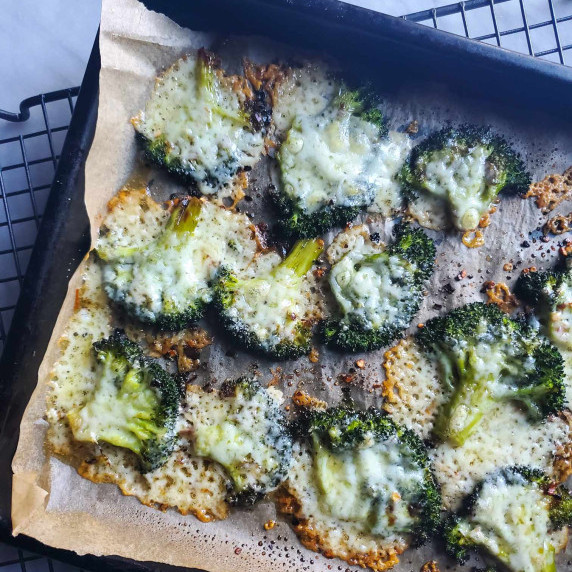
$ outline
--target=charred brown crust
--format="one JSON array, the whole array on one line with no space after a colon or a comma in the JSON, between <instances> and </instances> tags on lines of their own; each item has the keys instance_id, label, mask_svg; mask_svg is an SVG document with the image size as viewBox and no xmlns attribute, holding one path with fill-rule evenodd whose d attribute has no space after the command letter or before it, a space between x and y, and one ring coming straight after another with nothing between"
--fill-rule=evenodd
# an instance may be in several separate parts
<instances>
[{"instance_id":1,"label":"charred brown crust","mask_svg":"<svg viewBox=\"0 0 572 572\"><path fill-rule=\"evenodd\" d=\"M545 214L551 211L563 201L569 199L572 195L572 165L566 169L562 175L556 174L547 175L543 180L531 184L524 198L535 197L536 206Z\"/></svg>"},{"instance_id":2,"label":"charred brown crust","mask_svg":"<svg viewBox=\"0 0 572 572\"><path fill-rule=\"evenodd\" d=\"M82 477L97 484L103 483L108 484L115 484L124 496L132 496L138 499L144 505L164 512L170 508L170 505L146 500L129 489L126 480L119 477L119 475L113 470L109 461L104 455L97 455L85 460L81 463L77 469L78 474ZM219 512L215 513L206 509L174 507L182 516L192 515L202 522L209 522L226 519L229 513L229 506L225 503L220 503ZM105 471L94 471L94 467L100 467L105 467Z\"/></svg>"},{"instance_id":3,"label":"charred brown crust","mask_svg":"<svg viewBox=\"0 0 572 572\"><path fill-rule=\"evenodd\" d=\"M371 569L375 572L379 572L390 569L399 562L398 556L405 551L406 547L395 547L387 549L380 548L376 550L362 553L345 550L341 547L333 547L324 541L320 531L310 520L304 517L301 505L295 496L283 487L275 494L275 501L280 512L291 517L292 528L303 545L310 550L321 553L327 558L339 558L354 566L358 566Z\"/></svg>"}]
</instances>

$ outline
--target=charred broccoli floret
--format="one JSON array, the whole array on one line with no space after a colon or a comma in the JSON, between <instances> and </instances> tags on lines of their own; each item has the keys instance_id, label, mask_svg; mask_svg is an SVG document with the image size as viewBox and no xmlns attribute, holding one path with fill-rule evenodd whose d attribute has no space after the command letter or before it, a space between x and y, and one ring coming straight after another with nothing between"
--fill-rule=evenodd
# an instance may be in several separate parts
<instances>
[{"instance_id":1,"label":"charred broccoli floret","mask_svg":"<svg viewBox=\"0 0 572 572\"><path fill-rule=\"evenodd\" d=\"M335 316L327 320L323 327L323 336L327 344L342 350L352 352L373 350L388 344L401 335L408 326L420 307L424 282L432 273L435 256L434 242L419 229L414 229L406 224L398 224L394 230L394 241L387 248L362 239L331 268L329 279L330 286L338 305L338 312L341 316Z\"/></svg>"},{"instance_id":2,"label":"charred broccoli floret","mask_svg":"<svg viewBox=\"0 0 572 572\"><path fill-rule=\"evenodd\" d=\"M187 403L184 415L191 427L191 444L194 454L217 462L224 468L229 478L227 499L231 504L252 505L268 492L278 486L285 478L292 459L292 440L281 409L282 394L273 388L263 389L254 377L242 377L236 380L225 382L219 391L208 392L198 388L192 388L187 394Z\"/></svg>"},{"instance_id":3,"label":"charred broccoli floret","mask_svg":"<svg viewBox=\"0 0 572 572\"><path fill-rule=\"evenodd\" d=\"M442 201L443 208L447 209L450 220L457 229L464 231L476 228L481 218L485 215L500 192L522 193L526 191L531 180L520 157L502 137L493 134L489 129L465 125L456 129L446 128L431 135L413 149L400 174L402 189L410 203L427 196Z\"/></svg>"},{"instance_id":4,"label":"charred broccoli floret","mask_svg":"<svg viewBox=\"0 0 572 572\"><path fill-rule=\"evenodd\" d=\"M380 161L379 143L385 135L382 113L376 106L374 98L367 89L351 90L342 85L338 95L326 109L316 116L300 116L296 117L277 155L281 174L281 189L272 194L281 216L281 227L286 233L298 237L313 238L333 227L344 225L374 201L378 187L378 172Z\"/></svg>"},{"instance_id":5,"label":"charred broccoli floret","mask_svg":"<svg viewBox=\"0 0 572 572\"><path fill-rule=\"evenodd\" d=\"M564 487L554 485L542 471L530 467L515 466L502 469L486 477L465 500L459 513L448 517L444 526L444 536L447 552L462 564L466 561L471 550L479 550L492 557L514 572L556 572L555 555L566 543L566 531L562 528L572 524L572 496Z\"/></svg>"},{"instance_id":6,"label":"charred broccoli floret","mask_svg":"<svg viewBox=\"0 0 572 572\"><path fill-rule=\"evenodd\" d=\"M448 398L438 412L434 429L435 435L442 440L448 440L456 445L462 445L495 402L513 401L525 408L531 420L539 420L562 409L565 399L565 392L562 357L556 347L539 337L538 332L523 321L510 318L495 305L472 303L454 310L445 316L429 320L416 336L417 341L439 364L443 383Z\"/></svg>"},{"instance_id":7,"label":"charred broccoli floret","mask_svg":"<svg viewBox=\"0 0 572 572\"><path fill-rule=\"evenodd\" d=\"M182 199L174 209L164 229L158 238L142 248L124 248L114 251L97 251L103 263L103 277L105 290L110 299L140 321L168 330L180 330L190 323L200 319L211 296L208 280L208 268L195 253L197 249L204 249L204 245L197 244L193 236L203 207L200 200L193 197Z\"/></svg>"},{"instance_id":8,"label":"charred broccoli floret","mask_svg":"<svg viewBox=\"0 0 572 572\"><path fill-rule=\"evenodd\" d=\"M515 287L515 292L519 298L534 307L546 332L547 336L560 348L564 350L572 350L572 268L564 263L552 270L546 271L531 272L521 275ZM567 259L568 263L572 259Z\"/></svg>"},{"instance_id":9,"label":"charred broccoli floret","mask_svg":"<svg viewBox=\"0 0 572 572\"><path fill-rule=\"evenodd\" d=\"M131 450L139 456L143 473L161 466L174 447L175 439L175 425L181 397L177 380L150 358L144 357L138 345L127 338L123 331L117 329L110 337L94 343L93 347L96 363L94 391L84 405L68 412L68 418L75 440L89 442L104 442Z\"/></svg>"},{"instance_id":10,"label":"charred broccoli floret","mask_svg":"<svg viewBox=\"0 0 572 572\"><path fill-rule=\"evenodd\" d=\"M413 544L422 544L437 532L440 520L441 495L432 474L425 447L419 438L411 431L397 425L385 414L373 408L366 411L356 411L352 406L345 405L321 411L305 411L295 423L294 432L297 438L308 443L312 453L314 477L322 510L334 518L355 523L365 532L386 538L398 534L409 535Z\"/></svg>"},{"instance_id":11,"label":"charred broccoli floret","mask_svg":"<svg viewBox=\"0 0 572 572\"><path fill-rule=\"evenodd\" d=\"M251 93L250 89L241 89L246 83L246 79L236 76L226 76L220 66L220 62L210 53L201 48L195 56L187 56L179 60L157 79L155 88L144 109L132 122L143 144L147 156L150 160L192 184L203 194L214 194L220 187L231 180L238 170L252 167L259 160L264 148L264 134L270 123L271 112L260 92Z\"/></svg>"},{"instance_id":12,"label":"charred broccoli floret","mask_svg":"<svg viewBox=\"0 0 572 572\"><path fill-rule=\"evenodd\" d=\"M270 269L263 269L254 276L238 276L226 269L222 269L214 286L214 305L223 326L236 342L251 352L265 354L275 359L293 359L310 352L311 344L312 326L320 316L319 303L313 290L313 283L308 274L312 266L323 250L323 241L317 239L298 241L284 260Z\"/></svg>"}]
</instances>

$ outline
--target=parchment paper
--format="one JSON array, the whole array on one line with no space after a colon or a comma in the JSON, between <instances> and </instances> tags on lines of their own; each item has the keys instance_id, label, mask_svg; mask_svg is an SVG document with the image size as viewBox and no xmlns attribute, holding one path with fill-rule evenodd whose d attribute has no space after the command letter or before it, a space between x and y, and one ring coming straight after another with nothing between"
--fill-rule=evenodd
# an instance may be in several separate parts
<instances>
[{"instance_id":1,"label":"parchment paper","mask_svg":"<svg viewBox=\"0 0 572 572\"><path fill-rule=\"evenodd\" d=\"M75 289L80 285L82 266L71 279L68 292L39 373L38 384L22 420L19 446L13 462L13 534L26 534L55 547L73 550L80 554L111 555L219 571L252 570L275 571L277 567L289 569L338 570L349 569L344 562L328 559L304 549L270 503L263 503L252 510L235 510L229 520L206 524L171 510L164 513L141 505L136 499L122 496L115 485L94 484L79 477L73 468L56 459L46 457L44 448L46 387L51 368L58 355L57 343L72 312ZM217 49L227 68L237 65L243 55L263 61L292 51L259 39L223 39L183 29L165 17L149 11L136 0L103 0L100 41L101 61L99 116L95 138L87 163L85 199L94 238L108 199L124 184L137 165L137 147L129 118L143 107L157 73L186 52L203 46ZM545 219L531 202L516 198L504 201L485 232L485 246L471 250L462 245L459 234L432 233L438 244L438 265L416 324L437 313L436 303L444 310L483 297L479 290L484 280L514 281L522 268L533 264L538 267L551 265L556 257L556 240L544 243L530 235ZM513 139L537 181L549 172L562 172L572 161L571 134L539 114L519 113L517 101L494 109L476 100L456 98L445 86L410 85L403 89L387 80L386 102L392 128L402 128L413 119L419 120L422 135L448 121L490 124ZM359 356L341 357L322 349L319 364L312 364L305 358L282 368L296 383L282 386L288 395L300 385L333 403L339 396L338 374L349 370ZM351 390L358 404L380 404L380 397L374 386L382 380L382 352L365 355L366 368L358 373ZM208 375L221 379L243 373L254 361L248 356L228 357L224 345L216 344L210 349ZM396 570L418 569L424 561L434 558L445 561L431 546L404 554ZM254 195L260 194L269 178L269 165L263 162L251 177ZM271 363L256 359L258 369L268 377ZM265 531L261 525L271 518L279 522L272 531ZM514 273L501 269L507 261L516 266ZM373 219L386 234L390 225ZM464 268L468 276L456 282L455 278ZM530 240L530 248L520 249L520 242ZM163 190L167 196L173 188Z\"/></svg>"}]
</instances>

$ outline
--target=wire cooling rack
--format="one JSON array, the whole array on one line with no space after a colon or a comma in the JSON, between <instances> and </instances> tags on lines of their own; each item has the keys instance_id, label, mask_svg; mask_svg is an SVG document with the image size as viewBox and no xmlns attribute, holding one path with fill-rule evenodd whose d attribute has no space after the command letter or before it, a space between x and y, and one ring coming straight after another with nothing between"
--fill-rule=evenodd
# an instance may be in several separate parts
<instances>
[{"instance_id":1,"label":"wire cooling rack","mask_svg":"<svg viewBox=\"0 0 572 572\"><path fill-rule=\"evenodd\" d=\"M516 51L572 66L572 0L468 0L403 16L404 19Z\"/></svg>"},{"instance_id":2,"label":"wire cooling rack","mask_svg":"<svg viewBox=\"0 0 572 572\"><path fill-rule=\"evenodd\" d=\"M0 219L0 353L2 352L20 290L47 200L62 146L65 138L79 89L75 87L30 98L21 103L19 114L0 111ZM13 122L9 125L3 119Z\"/></svg>"},{"instance_id":3,"label":"wire cooling rack","mask_svg":"<svg viewBox=\"0 0 572 572\"><path fill-rule=\"evenodd\" d=\"M79 89L75 87L33 97L22 102L19 113L0 112L0 262L0 350L1 354L46 202ZM461 35L523 53L572 66L572 0L469 0L402 16L407 20ZM28 553L0 543L0 572L77 572L77 568Z\"/></svg>"}]
</instances>

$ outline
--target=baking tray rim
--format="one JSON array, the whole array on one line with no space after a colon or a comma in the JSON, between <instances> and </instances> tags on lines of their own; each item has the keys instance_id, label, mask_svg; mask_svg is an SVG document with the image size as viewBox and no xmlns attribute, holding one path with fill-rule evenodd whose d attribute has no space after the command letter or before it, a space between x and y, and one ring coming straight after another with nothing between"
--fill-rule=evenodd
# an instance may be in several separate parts
<instances>
[{"instance_id":1,"label":"baking tray rim","mask_svg":"<svg viewBox=\"0 0 572 572\"><path fill-rule=\"evenodd\" d=\"M141 572L153 569L144 564L111 557L79 556L72 552L55 549L23 536L11 538L10 515L11 470L9 465L17 443L17 429L26 404L36 384L35 374L41 361L67 287L69 276L56 270L65 266L72 273L89 247L89 236L83 200L83 169L95 128L98 100L99 46L96 38L51 191L48 203L14 317L14 324L8 336L0 367L0 463L0 481L8 479L0 497L0 539L25 549L39 552L86 569L99 570L126 570ZM383 44L400 46L411 51L400 54L414 59L424 56L434 62L446 53L449 60L467 67L467 57L473 66L500 66L500 71L514 73L521 79L528 78L540 93L539 81L551 86L556 94L572 95L572 68L511 52L359 7L330 0L244 0L241 4L242 15L257 9L259 17L266 11L287 13L291 21L320 22L323 28L340 29L365 35L358 41L379 41ZM204 25L225 6L228 21L233 13L231 0L197 0L190 11ZM53 276L59 280L57 304L49 304L39 299L38 284L43 284ZM63 243L68 243L65 249L66 260L54 258L53 254ZM34 353L33 364L23 368L26 359ZM41 340L31 334L34 329L44 333ZM78 220L70 227L70 217L78 215ZM534 100L525 100L524 105L533 105ZM51 306L51 312L44 311L47 305ZM83 210L83 224L80 215Z\"/></svg>"}]
</instances>

